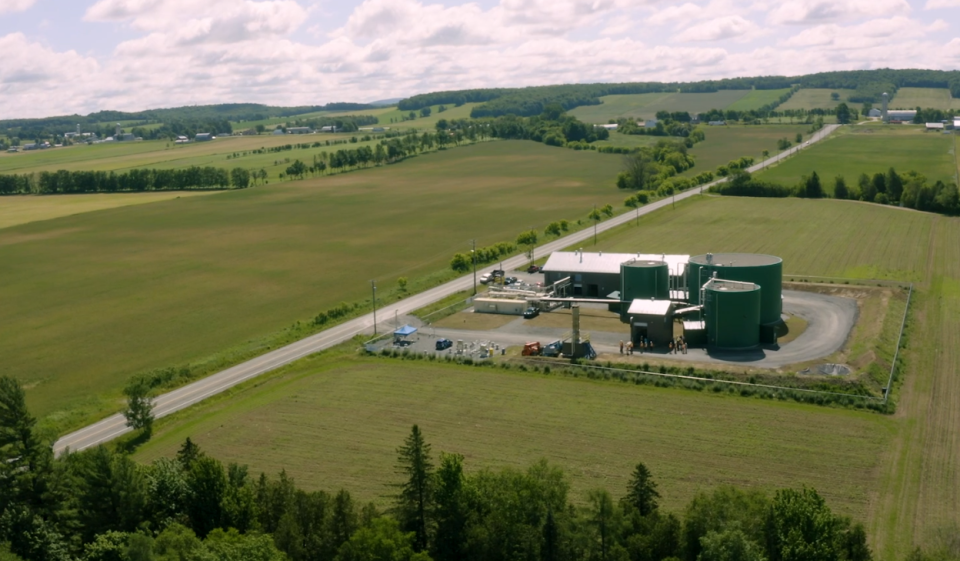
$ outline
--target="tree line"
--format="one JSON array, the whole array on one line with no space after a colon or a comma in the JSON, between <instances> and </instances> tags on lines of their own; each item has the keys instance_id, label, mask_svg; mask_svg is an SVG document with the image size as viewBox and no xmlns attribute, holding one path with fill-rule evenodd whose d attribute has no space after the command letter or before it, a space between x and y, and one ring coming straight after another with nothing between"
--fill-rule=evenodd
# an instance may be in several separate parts
<instances>
[{"instance_id":1,"label":"tree line","mask_svg":"<svg viewBox=\"0 0 960 561\"><path fill-rule=\"evenodd\" d=\"M707 93L722 90L749 90L792 89L776 102L764 107L761 113L773 110L798 88L853 89L849 99L853 103L877 103L884 91L893 96L900 87L932 87L949 89L954 98L960 98L960 71L878 69L829 72L790 77L778 76L748 77L685 83L677 82L666 83L648 82L609 84L574 84L517 88L499 88L436 92L412 96L399 102L400 109L406 111L439 104L482 103L472 109L471 116L477 118L509 115L528 116L540 114L548 104L557 103L569 110L579 106L602 104L600 98L607 95L673 92Z\"/></svg>"},{"instance_id":2,"label":"tree line","mask_svg":"<svg viewBox=\"0 0 960 561\"><path fill-rule=\"evenodd\" d=\"M836 176L833 181L833 198L869 202L951 215L960 215L960 194L956 185L952 183L948 184L939 180L931 184L925 176L914 171L901 174L891 168L885 173L878 172L872 175L862 173L855 184L847 182L843 176ZM722 195L736 196L825 198L830 196L817 172L804 176L796 186L789 186L756 179L743 170L733 173L728 182L715 186L711 190Z\"/></svg>"},{"instance_id":3,"label":"tree line","mask_svg":"<svg viewBox=\"0 0 960 561\"><path fill-rule=\"evenodd\" d=\"M573 504L568 478L561 469L541 461L525 469L480 470L467 474L463 456L453 453L434 454L417 424L397 450L395 489L387 509L357 502L348 491L304 491L283 471L277 477L253 476L245 465L219 463L188 438L173 458L161 458L146 466L135 463L129 455L103 446L55 458L27 409L23 389L13 377L0 378L0 558L30 561L379 561L530 560L743 561L858 561L872 559L863 527L833 513L818 492L808 488L778 490L773 495L727 487L698 492L680 513L665 511L655 478L643 462L635 465L627 486L615 495L602 487L588 491L584 505Z\"/></svg>"},{"instance_id":4,"label":"tree line","mask_svg":"<svg viewBox=\"0 0 960 561\"><path fill-rule=\"evenodd\" d=\"M0 195L29 194L66 194L158 191L173 190L247 188L260 178L260 174L239 167L229 170L222 168L192 166L180 169L135 169L124 172L102 171L77 171L59 170L54 172L44 171L36 173L0 175Z\"/></svg>"}]
</instances>

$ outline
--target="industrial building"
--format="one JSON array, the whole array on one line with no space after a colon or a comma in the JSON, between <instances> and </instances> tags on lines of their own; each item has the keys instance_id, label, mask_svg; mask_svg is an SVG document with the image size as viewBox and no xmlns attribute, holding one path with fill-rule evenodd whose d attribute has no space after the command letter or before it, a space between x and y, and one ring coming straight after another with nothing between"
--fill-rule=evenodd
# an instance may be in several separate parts
<instances>
[{"instance_id":1,"label":"industrial building","mask_svg":"<svg viewBox=\"0 0 960 561\"><path fill-rule=\"evenodd\" d=\"M564 285L569 287L567 294L541 298L545 302L577 301L609 304L610 309L619 311L622 322L629 324L631 341L647 340L662 345L673 339L675 326L682 326L683 338L691 345L703 345L713 350L741 350L776 343L778 327L782 324L782 259L776 256L740 253L723 253L694 256L657 254L587 253L582 251L553 253L543 268L546 286Z\"/></svg>"}]
</instances>

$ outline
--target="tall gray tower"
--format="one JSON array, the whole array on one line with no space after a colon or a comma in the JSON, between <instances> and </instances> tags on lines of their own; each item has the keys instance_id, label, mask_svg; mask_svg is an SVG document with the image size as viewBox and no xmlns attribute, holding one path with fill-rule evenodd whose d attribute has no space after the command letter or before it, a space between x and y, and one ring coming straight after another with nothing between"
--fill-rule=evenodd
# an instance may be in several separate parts
<instances>
[{"instance_id":1,"label":"tall gray tower","mask_svg":"<svg viewBox=\"0 0 960 561\"><path fill-rule=\"evenodd\" d=\"M889 96L885 91L882 95L882 106L881 110L882 116L882 122L888 122L888 106Z\"/></svg>"}]
</instances>

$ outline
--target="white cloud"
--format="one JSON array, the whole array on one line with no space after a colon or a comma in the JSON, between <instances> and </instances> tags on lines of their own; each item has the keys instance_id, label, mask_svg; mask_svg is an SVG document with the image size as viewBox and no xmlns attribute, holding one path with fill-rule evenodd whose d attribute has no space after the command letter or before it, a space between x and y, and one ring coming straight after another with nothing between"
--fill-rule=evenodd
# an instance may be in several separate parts
<instances>
[{"instance_id":1,"label":"white cloud","mask_svg":"<svg viewBox=\"0 0 960 561\"><path fill-rule=\"evenodd\" d=\"M0 14L7 13L13 13L25 11L28 9L34 4L36 0L0 0Z\"/></svg>"},{"instance_id":2,"label":"white cloud","mask_svg":"<svg viewBox=\"0 0 960 561\"><path fill-rule=\"evenodd\" d=\"M656 12L645 20L649 23L657 25L680 22L686 20L699 19L705 8L688 2L680 5L672 5Z\"/></svg>"},{"instance_id":3,"label":"white cloud","mask_svg":"<svg viewBox=\"0 0 960 561\"><path fill-rule=\"evenodd\" d=\"M789 0L780 4L769 13L769 21L774 24L813 24L838 21L858 17L878 17L909 13L911 9L909 3L905 0Z\"/></svg>"},{"instance_id":4,"label":"white cloud","mask_svg":"<svg viewBox=\"0 0 960 561\"><path fill-rule=\"evenodd\" d=\"M700 41L743 40L755 35L761 30L755 23L740 16L736 15L722 17L704 22L688 27L675 38L679 41L691 42Z\"/></svg>"},{"instance_id":5,"label":"white cloud","mask_svg":"<svg viewBox=\"0 0 960 561\"><path fill-rule=\"evenodd\" d=\"M926 10L948 8L955 8L960 7L960 0L927 0L925 7Z\"/></svg>"},{"instance_id":6,"label":"white cloud","mask_svg":"<svg viewBox=\"0 0 960 561\"><path fill-rule=\"evenodd\" d=\"M884 44L890 44L893 39L903 40L921 37L927 32L919 22L903 17L872 20L857 25L843 26L832 24L827 24L806 29L782 42L783 45L793 47L822 47L829 46L836 49L847 50L867 49Z\"/></svg>"}]
</instances>

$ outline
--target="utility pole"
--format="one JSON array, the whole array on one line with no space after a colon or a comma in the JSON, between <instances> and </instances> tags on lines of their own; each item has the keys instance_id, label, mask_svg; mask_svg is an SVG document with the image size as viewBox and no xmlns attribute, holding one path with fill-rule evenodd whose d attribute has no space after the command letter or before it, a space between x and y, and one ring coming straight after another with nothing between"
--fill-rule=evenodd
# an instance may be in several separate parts
<instances>
[{"instance_id":1,"label":"utility pole","mask_svg":"<svg viewBox=\"0 0 960 561\"><path fill-rule=\"evenodd\" d=\"M374 321L374 335L378 334L377 333L376 308L376 287L375 280L371 280L372 292L373 317Z\"/></svg>"},{"instance_id":2,"label":"utility pole","mask_svg":"<svg viewBox=\"0 0 960 561\"><path fill-rule=\"evenodd\" d=\"M472 248L471 252L473 268L473 295L476 296L477 294L476 264L476 259L475 238L472 241Z\"/></svg>"}]
</instances>

